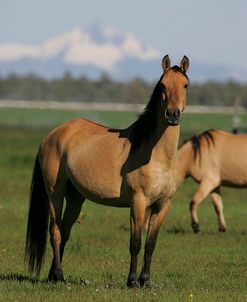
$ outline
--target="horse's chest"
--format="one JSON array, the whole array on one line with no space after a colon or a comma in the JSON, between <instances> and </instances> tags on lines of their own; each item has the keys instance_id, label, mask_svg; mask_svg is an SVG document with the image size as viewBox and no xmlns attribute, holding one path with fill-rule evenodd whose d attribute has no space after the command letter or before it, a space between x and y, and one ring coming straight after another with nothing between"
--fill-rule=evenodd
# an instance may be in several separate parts
<instances>
[{"instance_id":1,"label":"horse's chest","mask_svg":"<svg viewBox=\"0 0 247 302\"><path fill-rule=\"evenodd\" d=\"M150 198L150 200L164 199L166 200L174 195L176 188L174 180L172 176L173 175L168 174L161 180L159 180L153 181L153 186L150 186L148 190L146 190L146 193L149 194Z\"/></svg>"},{"instance_id":2,"label":"horse's chest","mask_svg":"<svg viewBox=\"0 0 247 302\"><path fill-rule=\"evenodd\" d=\"M174 179L173 170L165 170L160 166L156 166L151 169L143 170L140 173L140 187L143 191L144 195L148 197L150 201L154 201L160 199L167 199L172 197L176 190L176 183Z\"/></svg>"}]
</instances>

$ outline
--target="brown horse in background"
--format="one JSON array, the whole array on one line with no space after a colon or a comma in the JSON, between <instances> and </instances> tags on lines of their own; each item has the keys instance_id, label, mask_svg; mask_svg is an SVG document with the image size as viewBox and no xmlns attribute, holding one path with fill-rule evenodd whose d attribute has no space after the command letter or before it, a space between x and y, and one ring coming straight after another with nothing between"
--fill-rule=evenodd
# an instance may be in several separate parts
<instances>
[{"instance_id":1,"label":"brown horse in background","mask_svg":"<svg viewBox=\"0 0 247 302\"><path fill-rule=\"evenodd\" d=\"M191 138L178 149L178 160L179 164L178 168L179 172L179 181L182 182L184 178L191 177L200 184L190 203L191 224L194 232L196 233L200 231L198 222L197 209L199 205L206 196L210 194L218 217L219 231L224 232L226 231L226 225L223 212L223 207L220 189L220 186L233 187L247 187L247 135L243 134L238 135L218 130L208 130L197 136Z\"/></svg>"},{"instance_id":2,"label":"brown horse in background","mask_svg":"<svg viewBox=\"0 0 247 302\"><path fill-rule=\"evenodd\" d=\"M77 219L83 203L86 198L100 204L118 207L130 207L130 250L131 258L127 286L132 287L142 286L149 283L151 260L159 229L168 211L171 198L175 191L174 171L180 128L180 116L185 107L188 82L186 72L189 66L189 60L185 55L179 66L170 67L170 60L167 54L162 60L163 74L158 82L144 111L132 125L122 130L112 129L84 119L76 119L58 126L42 142L35 162L30 197L30 204L26 240L26 258L28 262L30 272L40 273L45 251L49 215L50 213L50 237L53 250L53 259L49 273L48 280L60 281L64 280L61 264L65 246L69 238L72 225ZM150 215L145 248L144 261L139 279L137 277L137 260L141 245L141 236L146 213ZM66 200L66 205L63 213L64 196Z\"/></svg>"}]
</instances>

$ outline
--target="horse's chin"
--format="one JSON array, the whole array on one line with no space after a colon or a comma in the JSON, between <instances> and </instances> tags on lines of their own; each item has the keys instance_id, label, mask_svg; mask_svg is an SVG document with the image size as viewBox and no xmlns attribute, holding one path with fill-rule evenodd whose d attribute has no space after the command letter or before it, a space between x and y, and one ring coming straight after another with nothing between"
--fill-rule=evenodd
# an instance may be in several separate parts
<instances>
[{"instance_id":1,"label":"horse's chin","mask_svg":"<svg viewBox=\"0 0 247 302\"><path fill-rule=\"evenodd\" d=\"M176 121L172 120L167 120L169 126L178 126L180 124L180 120L174 120Z\"/></svg>"}]
</instances>

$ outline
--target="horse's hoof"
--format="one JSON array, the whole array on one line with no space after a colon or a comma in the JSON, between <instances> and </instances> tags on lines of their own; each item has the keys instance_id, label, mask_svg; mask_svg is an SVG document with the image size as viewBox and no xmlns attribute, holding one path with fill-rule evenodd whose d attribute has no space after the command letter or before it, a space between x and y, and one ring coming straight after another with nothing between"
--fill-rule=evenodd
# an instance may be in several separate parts
<instances>
[{"instance_id":1,"label":"horse's hoof","mask_svg":"<svg viewBox=\"0 0 247 302\"><path fill-rule=\"evenodd\" d=\"M140 284L139 283L137 280L128 280L127 285L128 288L140 288Z\"/></svg>"},{"instance_id":2,"label":"horse's hoof","mask_svg":"<svg viewBox=\"0 0 247 302\"><path fill-rule=\"evenodd\" d=\"M195 222L194 221L191 225L194 232L195 233L199 233L200 231L199 224Z\"/></svg>"},{"instance_id":3,"label":"horse's hoof","mask_svg":"<svg viewBox=\"0 0 247 302\"><path fill-rule=\"evenodd\" d=\"M55 276L51 276L50 278L50 275L47 279L47 282L55 283L59 282L63 283L67 283L66 282L64 278L58 278Z\"/></svg>"},{"instance_id":4,"label":"horse's hoof","mask_svg":"<svg viewBox=\"0 0 247 302\"><path fill-rule=\"evenodd\" d=\"M222 233L226 232L226 228L224 227L219 227L219 232L224 232Z\"/></svg>"},{"instance_id":5,"label":"horse's hoof","mask_svg":"<svg viewBox=\"0 0 247 302\"><path fill-rule=\"evenodd\" d=\"M64 275L63 277L63 272L60 270L56 270L54 271L50 271L48 277L48 282L65 282Z\"/></svg>"},{"instance_id":6,"label":"horse's hoof","mask_svg":"<svg viewBox=\"0 0 247 302\"><path fill-rule=\"evenodd\" d=\"M150 280L148 275L146 274L141 275L143 274L141 274L139 278L139 282L141 287L150 287Z\"/></svg>"}]
</instances>

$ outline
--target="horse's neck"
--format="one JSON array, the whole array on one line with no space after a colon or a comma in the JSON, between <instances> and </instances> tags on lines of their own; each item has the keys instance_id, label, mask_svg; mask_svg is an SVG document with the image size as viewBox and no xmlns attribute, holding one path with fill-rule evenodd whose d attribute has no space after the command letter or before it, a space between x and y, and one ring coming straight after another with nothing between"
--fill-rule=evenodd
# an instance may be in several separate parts
<instances>
[{"instance_id":1,"label":"horse's neck","mask_svg":"<svg viewBox=\"0 0 247 302\"><path fill-rule=\"evenodd\" d=\"M187 143L181 147L180 148L177 153L177 177L179 184L183 182L183 181L186 177L190 176L191 170L191 166L194 161L193 158L193 152L191 152L191 148L190 144Z\"/></svg>"},{"instance_id":2,"label":"horse's neck","mask_svg":"<svg viewBox=\"0 0 247 302\"><path fill-rule=\"evenodd\" d=\"M164 141L164 149L168 158L171 160L174 159L177 153L179 137L180 133L180 125L176 126L168 126L166 129L162 138Z\"/></svg>"},{"instance_id":3,"label":"horse's neck","mask_svg":"<svg viewBox=\"0 0 247 302\"><path fill-rule=\"evenodd\" d=\"M180 132L180 127L179 125L175 126L172 126L166 125L163 130L163 132L155 147L155 148L160 155L167 163L169 162L171 163L176 159L178 144Z\"/></svg>"}]
</instances>

